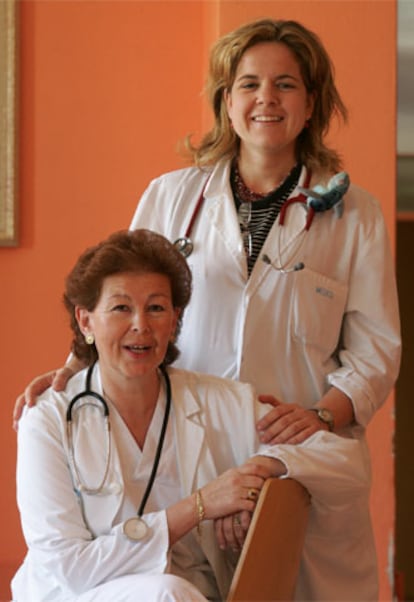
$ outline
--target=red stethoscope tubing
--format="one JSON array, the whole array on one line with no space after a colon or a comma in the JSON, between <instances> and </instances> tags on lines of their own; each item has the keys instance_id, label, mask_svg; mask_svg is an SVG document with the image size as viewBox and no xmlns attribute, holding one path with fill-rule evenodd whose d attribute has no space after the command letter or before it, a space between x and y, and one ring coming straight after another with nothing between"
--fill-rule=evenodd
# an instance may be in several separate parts
<instances>
[{"instance_id":1,"label":"red stethoscope tubing","mask_svg":"<svg viewBox=\"0 0 414 602\"><path fill-rule=\"evenodd\" d=\"M175 240L174 245L177 250L186 258L190 256L193 250L193 244L190 238L194 223L200 211L202 204L204 200L204 193L210 177L210 175L205 182L192 214L192 216L185 232L184 236L179 238Z\"/></svg>"},{"instance_id":2,"label":"red stethoscope tubing","mask_svg":"<svg viewBox=\"0 0 414 602\"><path fill-rule=\"evenodd\" d=\"M203 187L193 212L192 216L188 225L184 236L186 239L190 239L194 223L200 211L202 205L204 201L204 193L210 178L208 178L205 183Z\"/></svg>"},{"instance_id":3,"label":"red stethoscope tubing","mask_svg":"<svg viewBox=\"0 0 414 602\"><path fill-rule=\"evenodd\" d=\"M293 203L298 202L306 205L307 201L307 197L302 192L300 194L294 197L287 199L282 206L279 213L279 225L283 226L285 221L286 213L288 207ZM310 228L314 217L315 211L311 206L306 207L308 211L305 225L305 229L307 232ZM305 182L303 188L309 188L312 172L308 170Z\"/></svg>"},{"instance_id":4,"label":"red stethoscope tubing","mask_svg":"<svg viewBox=\"0 0 414 602\"><path fill-rule=\"evenodd\" d=\"M175 245L182 248L182 253L188 244L190 254L192 249L191 235L195 221L198 216L204 201L204 193L210 178L210 175L205 182L192 214L186 230L184 236L175 241ZM285 222L287 208L293 203L298 202L306 205L307 197L302 192L300 194L286 200L280 209L279 218L279 225L283 226ZM308 231L312 224L315 212L312 207L308 206L307 208L308 212L304 230ZM311 179L311 171L308 170L306 178L303 187L308 189Z\"/></svg>"}]
</instances>

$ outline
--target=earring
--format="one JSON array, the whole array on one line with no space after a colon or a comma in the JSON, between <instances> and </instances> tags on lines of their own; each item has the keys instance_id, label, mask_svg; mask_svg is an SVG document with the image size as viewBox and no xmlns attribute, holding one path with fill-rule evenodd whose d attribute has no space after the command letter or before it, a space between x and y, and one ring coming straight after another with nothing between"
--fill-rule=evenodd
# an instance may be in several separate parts
<instances>
[{"instance_id":1,"label":"earring","mask_svg":"<svg viewBox=\"0 0 414 602\"><path fill-rule=\"evenodd\" d=\"M85 335L85 342L89 345L93 345L95 341L94 336L92 333L89 333Z\"/></svg>"},{"instance_id":2,"label":"earring","mask_svg":"<svg viewBox=\"0 0 414 602\"><path fill-rule=\"evenodd\" d=\"M305 122L304 127L306 129L308 129L310 126L311 121L309 117Z\"/></svg>"}]
</instances>

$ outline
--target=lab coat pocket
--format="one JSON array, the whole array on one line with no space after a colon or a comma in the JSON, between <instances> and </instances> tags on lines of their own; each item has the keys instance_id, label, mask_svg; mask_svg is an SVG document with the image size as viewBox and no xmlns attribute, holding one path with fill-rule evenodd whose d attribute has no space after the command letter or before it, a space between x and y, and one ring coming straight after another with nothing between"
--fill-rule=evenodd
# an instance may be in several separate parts
<instances>
[{"instance_id":1,"label":"lab coat pocket","mask_svg":"<svg viewBox=\"0 0 414 602\"><path fill-rule=\"evenodd\" d=\"M330 355L334 352L337 346L340 334L342 321L348 292L348 286L324 275L307 268L296 275L291 310L291 321L294 338L299 339L306 345L313 346Z\"/></svg>"}]
</instances>

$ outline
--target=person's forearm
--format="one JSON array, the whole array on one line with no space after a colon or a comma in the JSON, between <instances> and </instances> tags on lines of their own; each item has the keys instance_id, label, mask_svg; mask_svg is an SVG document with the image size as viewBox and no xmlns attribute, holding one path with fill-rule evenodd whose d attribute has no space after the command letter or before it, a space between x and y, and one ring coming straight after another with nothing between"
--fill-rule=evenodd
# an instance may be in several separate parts
<instances>
[{"instance_id":1,"label":"person's forearm","mask_svg":"<svg viewBox=\"0 0 414 602\"><path fill-rule=\"evenodd\" d=\"M225 516L237 512L245 510L253 512L257 499L247 495L248 491L253 489L259 492L265 480L271 476L279 476L287 472L284 463L271 457L258 456L246 461L243 465L228 470L205 485L195 493L175 504L166 510L169 529L170 546L203 521Z\"/></svg>"},{"instance_id":2,"label":"person's forearm","mask_svg":"<svg viewBox=\"0 0 414 602\"><path fill-rule=\"evenodd\" d=\"M335 387L331 387L327 392L314 407L327 408L332 413L334 420L334 431L340 430L340 429L350 425L355 421L353 406L349 397L344 393Z\"/></svg>"},{"instance_id":3,"label":"person's forearm","mask_svg":"<svg viewBox=\"0 0 414 602\"><path fill-rule=\"evenodd\" d=\"M166 512L169 529L169 536L170 546L174 545L177 541L199 524L201 517L197 509L196 498L196 494L194 494L169 507Z\"/></svg>"}]
</instances>

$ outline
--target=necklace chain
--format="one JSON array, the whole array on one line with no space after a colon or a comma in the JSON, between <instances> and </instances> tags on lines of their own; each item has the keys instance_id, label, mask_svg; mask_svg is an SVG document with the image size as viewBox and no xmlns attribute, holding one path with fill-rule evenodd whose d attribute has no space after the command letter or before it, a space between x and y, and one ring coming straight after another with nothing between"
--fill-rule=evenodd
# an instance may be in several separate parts
<instances>
[{"instance_id":1,"label":"necklace chain","mask_svg":"<svg viewBox=\"0 0 414 602\"><path fill-rule=\"evenodd\" d=\"M247 259L248 273L250 274L266 238L281 208L299 180L302 165L297 164L279 186L271 192L265 195L260 195L249 190L243 181L237 167L238 163L234 162L231 171L231 185L238 214L240 230Z\"/></svg>"},{"instance_id":2,"label":"necklace chain","mask_svg":"<svg viewBox=\"0 0 414 602\"><path fill-rule=\"evenodd\" d=\"M239 170L238 162L234 161L232 168L232 179L236 194L242 202L253 202L258 200L262 200L271 195L277 195L278 190L284 188L284 184L290 177L293 171L298 170L298 165L295 165L285 177L270 191L266 193L259 193L255 192L248 187L242 177Z\"/></svg>"}]
</instances>

